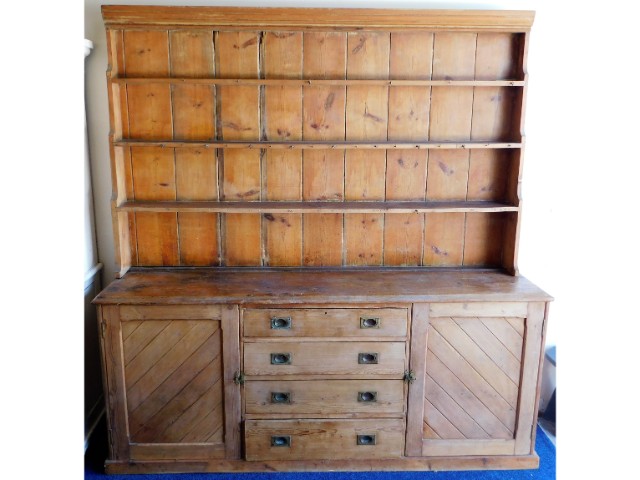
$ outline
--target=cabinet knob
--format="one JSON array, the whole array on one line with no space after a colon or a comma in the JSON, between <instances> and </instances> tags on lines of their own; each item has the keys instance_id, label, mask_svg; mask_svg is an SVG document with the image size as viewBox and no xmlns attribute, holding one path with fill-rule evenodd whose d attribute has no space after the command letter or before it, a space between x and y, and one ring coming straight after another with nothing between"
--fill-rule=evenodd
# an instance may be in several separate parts
<instances>
[{"instance_id":1,"label":"cabinet knob","mask_svg":"<svg viewBox=\"0 0 640 480\"><path fill-rule=\"evenodd\" d=\"M270 356L271 360L271 364L276 365L287 365L291 364L292 354L290 353L271 353Z\"/></svg>"},{"instance_id":2,"label":"cabinet knob","mask_svg":"<svg viewBox=\"0 0 640 480\"><path fill-rule=\"evenodd\" d=\"M374 317L360 317L360 328L363 329L376 328L380 328L380 318Z\"/></svg>"},{"instance_id":3,"label":"cabinet knob","mask_svg":"<svg viewBox=\"0 0 640 480\"><path fill-rule=\"evenodd\" d=\"M288 392L271 392L271 403L276 404L290 404L291 402L291 394Z\"/></svg>"},{"instance_id":4,"label":"cabinet knob","mask_svg":"<svg viewBox=\"0 0 640 480\"><path fill-rule=\"evenodd\" d=\"M378 364L378 353L359 353L358 356L358 363L361 364Z\"/></svg>"},{"instance_id":5,"label":"cabinet knob","mask_svg":"<svg viewBox=\"0 0 640 480\"><path fill-rule=\"evenodd\" d=\"M374 434L364 434L360 435L357 435L357 445L376 445L376 435Z\"/></svg>"},{"instance_id":6,"label":"cabinet knob","mask_svg":"<svg viewBox=\"0 0 640 480\"><path fill-rule=\"evenodd\" d=\"M288 317L272 317L271 320L271 329L291 329L292 325L292 320L290 316Z\"/></svg>"},{"instance_id":7,"label":"cabinet knob","mask_svg":"<svg viewBox=\"0 0 640 480\"><path fill-rule=\"evenodd\" d=\"M274 447L290 447L291 445L291 437L288 435L279 435L275 436L271 436L271 446Z\"/></svg>"},{"instance_id":8,"label":"cabinet knob","mask_svg":"<svg viewBox=\"0 0 640 480\"><path fill-rule=\"evenodd\" d=\"M368 403L377 402L377 392L373 391L368 391L364 392L358 392L358 402L366 402Z\"/></svg>"}]
</instances>

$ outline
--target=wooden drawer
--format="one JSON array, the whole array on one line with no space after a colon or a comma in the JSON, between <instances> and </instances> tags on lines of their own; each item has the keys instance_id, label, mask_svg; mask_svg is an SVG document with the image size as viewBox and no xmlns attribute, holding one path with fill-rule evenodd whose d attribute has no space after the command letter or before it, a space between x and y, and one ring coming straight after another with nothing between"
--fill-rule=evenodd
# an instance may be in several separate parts
<instances>
[{"instance_id":1,"label":"wooden drawer","mask_svg":"<svg viewBox=\"0 0 640 480\"><path fill-rule=\"evenodd\" d=\"M393 375L401 378L405 370L405 342L305 342L284 341L280 342L258 342L254 343L244 342L244 369L246 375L288 375L292 374L303 375L313 374L324 375Z\"/></svg>"},{"instance_id":2,"label":"wooden drawer","mask_svg":"<svg viewBox=\"0 0 640 480\"><path fill-rule=\"evenodd\" d=\"M246 420L245 426L246 460L293 460L397 458L403 455L405 428L403 419L364 419L362 420Z\"/></svg>"},{"instance_id":3,"label":"wooden drawer","mask_svg":"<svg viewBox=\"0 0 640 480\"><path fill-rule=\"evenodd\" d=\"M329 414L372 413L403 413L405 409L404 392L404 382L400 380L332 380L310 381L277 381L247 381L245 385L246 413L251 414L315 414L324 415Z\"/></svg>"},{"instance_id":4,"label":"wooden drawer","mask_svg":"<svg viewBox=\"0 0 640 480\"><path fill-rule=\"evenodd\" d=\"M244 337L399 337L407 337L408 310L400 308L362 309L319 309L246 309L243 313Z\"/></svg>"}]
</instances>

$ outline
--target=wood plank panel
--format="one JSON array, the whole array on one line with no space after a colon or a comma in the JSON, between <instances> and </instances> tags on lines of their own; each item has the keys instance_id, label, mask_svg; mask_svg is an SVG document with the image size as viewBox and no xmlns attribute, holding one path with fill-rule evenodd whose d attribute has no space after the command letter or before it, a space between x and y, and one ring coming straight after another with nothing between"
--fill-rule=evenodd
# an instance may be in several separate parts
<instances>
[{"instance_id":1,"label":"wood plank panel","mask_svg":"<svg viewBox=\"0 0 640 480\"><path fill-rule=\"evenodd\" d=\"M429 400L425 398L424 403L424 415L423 430L425 434L432 429L439 438L456 439L456 438L465 439L464 435L457 429L453 423L442 414Z\"/></svg>"},{"instance_id":2,"label":"wood plank panel","mask_svg":"<svg viewBox=\"0 0 640 480\"><path fill-rule=\"evenodd\" d=\"M307 141L320 140L331 140L344 141L345 137L346 86L328 87L304 86L303 91L303 139ZM303 219L303 264L307 266L334 266L343 264L343 214L304 214ZM312 151L306 149L303 153L303 200L344 200L344 151L324 150ZM346 79L347 37L346 33L334 32L305 32L303 36L303 78L338 79Z\"/></svg>"},{"instance_id":3,"label":"wood plank panel","mask_svg":"<svg viewBox=\"0 0 640 480\"><path fill-rule=\"evenodd\" d=\"M158 320L151 320L144 322L140 321L124 322L122 327L123 333L123 341L124 359L125 365L129 363L136 356L158 335L169 325L166 321ZM140 328L142 324L144 327Z\"/></svg>"},{"instance_id":4,"label":"wood plank panel","mask_svg":"<svg viewBox=\"0 0 640 480\"><path fill-rule=\"evenodd\" d=\"M224 258L223 263L228 266L262 266L261 237L261 215L257 214L224 214L224 229L225 233L223 241L224 247Z\"/></svg>"},{"instance_id":5,"label":"wood plank panel","mask_svg":"<svg viewBox=\"0 0 640 480\"><path fill-rule=\"evenodd\" d=\"M504 234L504 216L497 214L475 213L466 213L465 239L464 256L463 264L466 266L475 266L479 265L488 266L500 266L502 259L502 249L503 243L498 239L502 239Z\"/></svg>"},{"instance_id":6,"label":"wood plank panel","mask_svg":"<svg viewBox=\"0 0 640 480\"><path fill-rule=\"evenodd\" d=\"M168 32L165 30L124 30L123 34L124 38L124 59L125 75L132 77L159 77L168 76L169 72L169 47Z\"/></svg>"},{"instance_id":7,"label":"wood plank panel","mask_svg":"<svg viewBox=\"0 0 640 480\"><path fill-rule=\"evenodd\" d=\"M307 201L313 200L326 201L339 201L344 200L344 152L332 150L319 150L313 151L305 150L303 162L303 199Z\"/></svg>"},{"instance_id":8,"label":"wood plank panel","mask_svg":"<svg viewBox=\"0 0 640 480\"><path fill-rule=\"evenodd\" d=\"M343 214L305 214L303 217L303 262L305 266L335 266L343 264Z\"/></svg>"},{"instance_id":9,"label":"wood plank panel","mask_svg":"<svg viewBox=\"0 0 640 480\"><path fill-rule=\"evenodd\" d=\"M520 361L513 356L508 348L499 341L482 323L479 318L473 317L468 318L456 317L452 317L455 322L491 359L517 386L520 381L521 366ZM516 350L522 350L522 341L511 347Z\"/></svg>"},{"instance_id":10,"label":"wood plank panel","mask_svg":"<svg viewBox=\"0 0 640 480\"><path fill-rule=\"evenodd\" d=\"M214 88L206 85L172 85L173 118L174 126L173 132L175 140L200 141L215 140L215 101Z\"/></svg>"},{"instance_id":11,"label":"wood plank panel","mask_svg":"<svg viewBox=\"0 0 640 480\"><path fill-rule=\"evenodd\" d=\"M404 421L399 419L386 419L366 420L247 420L245 434L247 446L246 457L249 461L279 459L285 460L300 459L310 460L339 458L352 459L366 454L367 457L378 458L400 457L404 448ZM271 447L271 439L272 435L287 435L291 437L291 447ZM376 435L375 445L358 445L355 438L359 434Z\"/></svg>"},{"instance_id":12,"label":"wood plank panel","mask_svg":"<svg viewBox=\"0 0 640 480\"><path fill-rule=\"evenodd\" d=\"M434 382L438 384L449 396L454 401L475 421L490 438L496 438L513 439L514 435L513 431L509 430L476 396L472 391L442 363L431 351L427 351L427 356L428 372ZM486 438L482 434L480 438Z\"/></svg>"},{"instance_id":13,"label":"wood plank panel","mask_svg":"<svg viewBox=\"0 0 640 480\"><path fill-rule=\"evenodd\" d=\"M257 150L225 149L222 156L223 161L222 176L222 199L231 201L234 200L260 200L261 196L261 152Z\"/></svg>"},{"instance_id":14,"label":"wood plank panel","mask_svg":"<svg viewBox=\"0 0 640 480\"><path fill-rule=\"evenodd\" d=\"M127 91L129 126L129 133L132 138L138 138L148 140L170 140L173 136L170 86L161 84L127 85Z\"/></svg>"},{"instance_id":15,"label":"wood plank panel","mask_svg":"<svg viewBox=\"0 0 640 480\"><path fill-rule=\"evenodd\" d=\"M134 197L138 200L176 200L175 166L174 149L168 149L157 147L131 147L131 159L134 193Z\"/></svg>"},{"instance_id":16,"label":"wood plank panel","mask_svg":"<svg viewBox=\"0 0 640 480\"><path fill-rule=\"evenodd\" d=\"M172 30L169 32L170 52L170 68L172 76L191 78L205 78L214 76L214 53L213 32L210 30L200 30L186 29L184 30Z\"/></svg>"},{"instance_id":17,"label":"wood plank panel","mask_svg":"<svg viewBox=\"0 0 640 480\"><path fill-rule=\"evenodd\" d=\"M376 87L348 86L347 91L346 118L346 140L378 140L387 138L388 116L388 87ZM384 215L376 214L354 214L345 216L345 260L347 265L382 265L383 247ZM347 34L347 78L388 78L389 66L390 34L383 32L364 32ZM356 151L347 151L345 155L345 195L346 199L370 200L384 197L386 158L386 152L370 152L366 155Z\"/></svg>"},{"instance_id":18,"label":"wood plank panel","mask_svg":"<svg viewBox=\"0 0 640 480\"><path fill-rule=\"evenodd\" d=\"M456 150L440 151L434 150L429 153L426 196L427 200L466 200L467 196L467 192L469 169L469 152L464 150Z\"/></svg>"},{"instance_id":19,"label":"wood plank panel","mask_svg":"<svg viewBox=\"0 0 640 480\"><path fill-rule=\"evenodd\" d=\"M192 403L210 389L213 384L219 390L222 386L217 382L221 375L220 344L220 332L214 332L206 341L155 390L151 392L137 408L130 410L129 415L129 423L132 434L132 439L136 442L153 442L157 443L164 430Z\"/></svg>"},{"instance_id":20,"label":"wood plank panel","mask_svg":"<svg viewBox=\"0 0 640 480\"><path fill-rule=\"evenodd\" d=\"M424 215L418 213L398 214L386 214L384 220L384 236L383 240L384 244L383 261L384 265L415 266L421 265L423 256L423 250Z\"/></svg>"},{"instance_id":21,"label":"wood plank panel","mask_svg":"<svg viewBox=\"0 0 640 480\"><path fill-rule=\"evenodd\" d=\"M469 174L467 194L467 200L472 201L478 200L495 201L503 201L507 200L507 186L510 173L514 167L514 153L504 150L488 150L473 150L469 152Z\"/></svg>"},{"instance_id":22,"label":"wood plank panel","mask_svg":"<svg viewBox=\"0 0 640 480\"><path fill-rule=\"evenodd\" d=\"M522 336L512 327L507 319L503 318L481 318L482 322L491 332L510 352L519 362L521 360L522 348ZM516 321L523 322L523 319L513 318L512 321Z\"/></svg>"},{"instance_id":23,"label":"wood plank panel","mask_svg":"<svg viewBox=\"0 0 640 480\"><path fill-rule=\"evenodd\" d=\"M302 140L302 87L292 87L268 86L264 88L265 106L263 118L263 129L265 138L271 141ZM276 266L296 266L302 264L302 214L273 214L269 213L264 215L266 264ZM302 200L302 151L266 151L266 197L270 200ZM264 78L302 78L302 32L266 32L264 40Z\"/></svg>"},{"instance_id":24,"label":"wood plank panel","mask_svg":"<svg viewBox=\"0 0 640 480\"><path fill-rule=\"evenodd\" d=\"M425 213L425 232L424 236L425 242L423 250L423 265L436 266L457 266L462 265L463 258L464 244L465 213Z\"/></svg>"},{"instance_id":25,"label":"wood plank panel","mask_svg":"<svg viewBox=\"0 0 640 480\"><path fill-rule=\"evenodd\" d=\"M176 149L176 200L218 200L217 175L217 163L214 151L202 149ZM218 230L218 214L179 212L178 217L178 224L180 239L180 259L182 265L198 266L219 265ZM193 182L194 178L198 178L198 182Z\"/></svg>"},{"instance_id":26,"label":"wood plank panel","mask_svg":"<svg viewBox=\"0 0 640 480\"><path fill-rule=\"evenodd\" d=\"M475 70L475 80L490 80L513 79L518 78L518 58L520 53L518 34L495 32L482 32L477 34L477 40Z\"/></svg>"},{"instance_id":27,"label":"wood plank panel","mask_svg":"<svg viewBox=\"0 0 640 480\"><path fill-rule=\"evenodd\" d=\"M425 383L425 398L467 439L476 439L489 438L489 436L465 410L439 385L433 379L430 375L429 366L427 372ZM425 420L430 424L428 415Z\"/></svg>"},{"instance_id":28,"label":"wood plank panel","mask_svg":"<svg viewBox=\"0 0 640 480\"><path fill-rule=\"evenodd\" d=\"M430 328L428 339L428 349L436 357L492 412L508 430L515 431L516 409L505 400L472 365L467 361L462 352L457 351L435 328Z\"/></svg>"},{"instance_id":29,"label":"wood plank panel","mask_svg":"<svg viewBox=\"0 0 640 480\"><path fill-rule=\"evenodd\" d=\"M495 363L493 359L486 354L451 318L440 318L436 320L432 320L431 325L455 350L461 354L464 358L496 391L503 398L513 407L515 408L517 404L518 390L518 385L511 380Z\"/></svg>"},{"instance_id":30,"label":"wood plank panel","mask_svg":"<svg viewBox=\"0 0 640 480\"><path fill-rule=\"evenodd\" d=\"M518 137L512 135L513 130L515 105L518 97L518 93L514 88L500 87L484 87L475 89L473 100L473 110L472 121L471 140L476 141L501 141L518 140Z\"/></svg>"},{"instance_id":31,"label":"wood plank panel","mask_svg":"<svg viewBox=\"0 0 640 480\"><path fill-rule=\"evenodd\" d=\"M429 139L433 141L444 140L470 140L474 87L462 87L454 89L443 87L433 87L431 94L431 107ZM433 71L432 76L433 80L470 80L474 78L475 71L476 33L446 32L436 32L434 38Z\"/></svg>"},{"instance_id":32,"label":"wood plank panel","mask_svg":"<svg viewBox=\"0 0 640 480\"><path fill-rule=\"evenodd\" d=\"M389 117L388 136L389 140L420 140L424 141L428 139L429 115L431 87L394 87L389 89ZM431 80L433 48L433 32L391 32L389 77L414 80Z\"/></svg>"}]
</instances>

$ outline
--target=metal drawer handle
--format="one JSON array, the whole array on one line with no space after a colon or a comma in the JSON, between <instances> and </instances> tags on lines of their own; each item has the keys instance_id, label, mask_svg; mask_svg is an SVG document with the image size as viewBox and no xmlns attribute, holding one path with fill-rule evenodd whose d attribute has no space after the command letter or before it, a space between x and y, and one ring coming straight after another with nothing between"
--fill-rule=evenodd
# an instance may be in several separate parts
<instances>
[{"instance_id":1,"label":"metal drawer handle","mask_svg":"<svg viewBox=\"0 0 640 480\"><path fill-rule=\"evenodd\" d=\"M358 402L369 402L367 403L377 402L377 392L373 391L368 391L364 392L358 392Z\"/></svg>"},{"instance_id":2,"label":"metal drawer handle","mask_svg":"<svg viewBox=\"0 0 640 480\"><path fill-rule=\"evenodd\" d=\"M290 404L291 402L291 394L288 392L271 392L271 403L278 404Z\"/></svg>"},{"instance_id":3,"label":"metal drawer handle","mask_svg":"<svg viewBox=\"0 0 640 480\"><path fill-rule=\"evenodd\" d=\"M271 446L274 447L290 447L291 445L291 437L288 435L281 435L277 436L271 436Z\"/></svg>"},{"instance_id":4,"label":"metal drawer handle","mask_svg":"<svg viewBox=\"0 0 640 480\"><path fill-rule=\"evenodd\" d=\"M376 435L374 434L365 434L361 435L357 435L357 445L376 445Z\"/></svg>"},{"instance_id":5,"label":"metal drawer handle","mask_svg":"<svg viewBox=\"0 0 640 480\"><path fill-rule=\"evenodd\" d=\"M290 365L291 363L292 354L290 353L271 353L270 356L271 360L271 364L278 365Z\"/></svg>"},{"instance_id":6,"label":"metal drawer handle","mask_svg":"<svg viewBox=\"0 0 640 480\"><path fill-rule=\"evenodd\" d=\"M360 328L363 329L376 328L380 328L380 318L374 317L360 317Z\"/></svg>"},{"instance_id":7,"label":"metal drawer handle","mask_svg":"<svg viewBox=\"0 0 640 480\"><path fill-rule=\"evenodd\" d=\"M292 325L292 321L291 317L272 317L271 320L271 329L291 329Z\"/></svg>"},{"instance_id":8,"label":"metal drawer handle","mask_svg":"<svg viewBox=\"0 0 640 480\"><path fill-rule=\"evenodd\" d=\"M378 364L378 353L359 353L358 356L358 363L361 364Z\"/></svg>"}]
</instances>

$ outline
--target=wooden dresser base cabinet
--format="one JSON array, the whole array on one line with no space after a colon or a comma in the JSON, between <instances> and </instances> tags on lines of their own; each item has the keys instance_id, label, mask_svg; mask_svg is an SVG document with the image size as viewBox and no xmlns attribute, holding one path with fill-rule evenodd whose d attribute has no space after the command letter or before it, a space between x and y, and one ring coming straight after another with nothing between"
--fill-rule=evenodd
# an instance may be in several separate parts
<instances>
[{"instance_id":1,"label":"wooden dresser base cabinet","mask_svg":"<svg viewBox=\"0 0 640 480\"><path fill-rule=\"evenodd\" d=\"M534 450L537 399L548 296L523 278L497 272L359 271L255 271L193 269L164 271L132 271L109 286L95 300L99 305L110 431L109 472L207 471L536 468L538 460Z\"/></svg>"}]
</instances>

